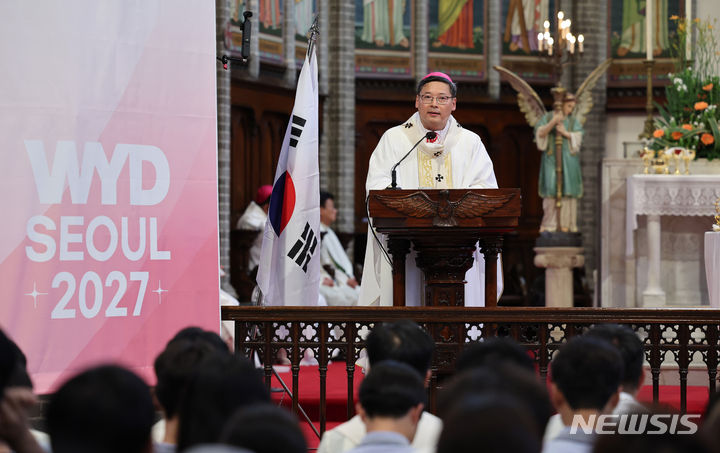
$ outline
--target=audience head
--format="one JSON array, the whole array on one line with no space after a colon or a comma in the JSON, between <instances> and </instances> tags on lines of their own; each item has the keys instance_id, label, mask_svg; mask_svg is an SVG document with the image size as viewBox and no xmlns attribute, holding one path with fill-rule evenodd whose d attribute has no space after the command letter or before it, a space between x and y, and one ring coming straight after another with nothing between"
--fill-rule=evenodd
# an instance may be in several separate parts
<instances>
[{"instance_id":1,"label":"audience head","mask_svg":"<svg viewBox=\"0 0 720 453\"><path fill-rule=\"evenodd\" d=\"M205 330L199 327L194 326L190 326L184 328L177 332L173 338L169 340L168 345L176 341L182 340L197 341L201 341L207 343L219 352L224 353L230 353L229 347L217 333Z\"/></svg>"},{"instance_id":2,"label":"audience head","mask_svg":"<svg viewBox=\"0 0 720 453\"><path fill-rule=\"evenodd\" d=\"M526 408L524 412L531 416L534 426L534 433L541 437L544 432L547 422L554 411L545 385L538 380L535 373L513 363L499 363L490 367L480 367L469 369L454 376L444 387L439 394L437 412L440 417L445 419L454 408L468 398L475 396L500 395L507 395L513 397Z\"/></svg>"},{"instance_id":3,"label":"audience head","mask_svg":"<svg viewBox=\"0 0 720 453\"><path fill-rule=\"evenodd\" d=\"M193 340L181 338L169 342L166 348L155 360L154 367L157 378L157 383L155 389L155 395L167 419L171 419L177 415L181 397L189 381L205 359L213 354L221 354L211 343L200 339Z\"/></svg>"},{"instance_id":4,"label":"audience head","mask_svg":"<svg viewBox=\"0 0 720 453\"><path fill-rule=\"evenodd\" d=\"M407 364L392 360L386 360L373 365L361 384L359 391L359 403L365 416L369 418L379 417L398 418L405 416L410 410L419 406L425 407L426 401L426 391L423 377L414 368Z\"/></svg>"},{"instance_id":5,"label":"audience head","mask_svg":"<svg viewBox=\"0 0 720 453\"><path fill-rule=\"evenodd\" d=\"M12 345L12 341L6 336L2 330L0 330L0 392L3 391L14 367L17 359Z\"/></svg>"},{"instance_id":6,"label":"audience head","mask_svg":"<svg viewBox=\"0 0 720 453\"><path fill-rule=\"evenodd\" d=\"M147 452L151 451L151 429L154 419L154 409L148 386L136 375L130 371L115 365L106 365L90 369L75 376L62 385L56 393L51 396L46 415L47 429L51 439L52 452L57 453L124 453Z\"/></svg>"},{"instance_id":7,"label":"audience head","mask_svg":"<svg viewBox=\"0 0 720 453\"><path fill-rule=\"evenodd\" d=\"M243 357L219 354L212 354L203 361L190 380L180 404L179 415L180 422L178 438L178 451L183 451L192 446L205 443L213 443L218 441L223 425L234 412L241 407L257 403L270 402L269 394L257 371L249 360Z\"/></svg>"},{"instance_id":8,"label":"audience head","mask_svg":"<svg viewBox=\"0 0 720 453\"><path fill-rule=\"evenodd\" d=\"M395 322L376 325L367 337L366 342L369 363L371 367L376 363L385 360L395 360L410 365L424 377L429 370L434 350L434 343L431 337L415 322L408 320L400 320Z\"/></svg>"},{"instance_id":9,"label":"audience head","mask_svg":"<svg viewBox=\"0 0 720 453\"><path fill-rule=\"evenodd\" d=\"M556 354L551 364L551 371L553 384L559 392L571 410L591 409L601 411L605 410L608 403L612 403L610 409L616 404L618 396L620 383L623 376L623 365L621 356L617 349L606 341L596 338L581 336L571 338ZM563 402L553 397L556 406Z\"/></svg>"},{"instance_id":10,"label":"audience head","mask_svg":"<svg viewBox=\"0 0 720 453\"><path fill-rule=\"evenodd\" d=\"M334 198L332 194L326 191L320 191L320 221L325 225L329 225L336 221L337 215L337 210L334 203Z\"/></svg>"},{"instance_id":11,"label":"audience head","mask_svg":"<svg viewBox=\"0 0 720 453\"><path fill-rule=\"evenodd\" d=\"M623 391L628 393L635 394L640 387L643 376L644 348L642 342L631 328L627 326L615 324L598 324L589 330L585 335L590 337L603 339L616 347L622 358L624 369L624 376L622 382Z\"/></svg>"},{"instance_id":12,"label":"audience head","mask_svg":"<svg viewBox=\"0 0 720 453\"><path fill-rule=\"evenodd\" d=\"M359 391L359 401L356 408L364 423L368 433L375 431L389 431L403 435L410 443L414 439L421 416L426 403L426 391L423 378L414 368L407 364L391 360L387 360L374 364L361 384Z\"/></svg>"},{"instance_id":13,"label":"audience head","mask_svg":"<svg viewBox=\"0 0 720 453\"><path fill-rule=\"evenodd\" d=\"M32 389L32 382L26 368L27 364L26 357L14 341L7 337L1 329L0 332L0 395L2 395L5 387L28 387Z\"/></svg>"},{"instance_id":14,"label":"audience head","mask_svg":"<svg viewBox=\"0 0 720 453\"><path fill-rule=\"evenodd\" d=\"M242 448L219 444L201 444L186 450L187 453L256 453Z\"/></svg>"},{"instance_id":15,"label":"audience head","mask_svg":"<svg viewBox=\"0 0 720 453\"><path fill-rule=\"evenodd\" d=\"M528 356L527 351L511 338L503 337L494 337L481 342L472 343L465 348L458 357L456 364L456 370L459 372L478 367L493 367L501 363L512 363L531 372L535 371L533 360Z\"/></svg>"},{"instance_id":16,"label":"audience head","mask_svg":"<svg viewBox=\"0 0 720 453\"><path fill-rule=\"evenodd\" d=\"M474 453L478 451L485 453L536 453L541 451L541 441L534 422L527 412L525 406L515 398L505 393L472 395L455 405L443 420L443 428L438 442L437 453Z\"/></svg>"},{"instance_id":17,"label":"audience head","mask_svg":"<svg viewBox=\"0 0 720 453\"><path fill-rule=\"evenodd\" d=\"M258 404L239 409L227 422L220 437L220 442L249 450L255 453L307 453L308 448L302 431L295 416L283 408L270 404Z\"/></svg>"}]
</instances>

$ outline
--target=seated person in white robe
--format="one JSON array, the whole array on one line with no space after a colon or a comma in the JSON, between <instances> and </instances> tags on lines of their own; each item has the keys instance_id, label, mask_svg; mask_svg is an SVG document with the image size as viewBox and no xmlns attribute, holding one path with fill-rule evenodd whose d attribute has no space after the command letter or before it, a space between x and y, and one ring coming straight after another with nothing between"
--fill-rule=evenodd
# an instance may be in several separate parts
<instances>
[{"instance_id":1,"label":"seated person in white robe","mask_svg":"<svg viewBox=\"0 0 720 453\"><path fill-rule=\"evenodd\" d=\"M270 203L270 197L272 193L272 185L264 185L258 188L255 198L247 207L237 222L237 229L257 231L258 233L249 251L248 270L250 272L258 266L262 248L263 235L260 233L264 230Z\"/></svg>"},{"instance_id":2,"label":"seated person in white robe","mask_svg":"<svg viewBox=\"0 0 720 453\"><path fill-rule=\"evenodd\" d=\"M335 208L333 195L325 191L320 191L320 220L321 242L321 261L322 271L320 292L325 298L329 306L349 306L356 305L358 299L360 288L358 283L354 276L352 264L339 239L330 226L337 218L337 209Z\"/></svg>"},{"instance_id":3,"label":"seated person in white robe","mask_svg":"<svg viewBox=\"0 0 720 453\"><path fill-rule=\"evenodd\" d=\"M397 185L404 189L498 188L492 162L479 136L459 125L451 114L456 108L456 85L445 73L433 72L424 77L418 85L415 107L418 111L403 124L389 129L381 138L370 159L365 191L386 189L391 183L391 169L427 132L434 131L437 135L433 141L423 140L397 168ZM392 273L390 265L373 235L369 233L368 237L359 305L375 305L392 306ZM474 266L466 272L465 306L484 306L484 258L476 246ZM422 305L422 274L415 264L415 252L411 251L406 260L406 306ZM498 300L503 288L501 263L498 259ZM386 249L387 237L377 234Z\"/></svg>"}]
</instances>

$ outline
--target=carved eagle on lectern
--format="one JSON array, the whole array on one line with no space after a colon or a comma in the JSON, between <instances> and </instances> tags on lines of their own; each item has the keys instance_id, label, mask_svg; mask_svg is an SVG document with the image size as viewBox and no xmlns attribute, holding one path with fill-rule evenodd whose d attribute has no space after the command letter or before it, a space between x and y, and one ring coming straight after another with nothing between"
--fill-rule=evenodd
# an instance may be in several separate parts
<instances>
[{"instance_id":1,"label":"carved eagle on lectern","mask_svg":"<svg viewBox=\"0 0 720 453\"><path fill-rule=\"evenodd\" d=\"M384 205L409 217L421 218L434 215L433 226L446 227L457 226L457 218L471 218L486 215L500 208L508 203L514 195L513 193L500 195L486 195L473 192L468 192L455 202L449 200L449 190L440 190L438 201L433 201L425 192L418 192L402 197L394 197L379 195L375 195L376 199Z\"/></svg>"}]
</instances>

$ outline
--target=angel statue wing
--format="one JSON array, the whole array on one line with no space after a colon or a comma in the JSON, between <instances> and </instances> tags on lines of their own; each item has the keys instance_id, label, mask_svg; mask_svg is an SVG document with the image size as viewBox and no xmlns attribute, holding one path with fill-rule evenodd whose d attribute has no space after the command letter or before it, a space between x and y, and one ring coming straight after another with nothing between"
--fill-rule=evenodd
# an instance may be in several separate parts
<instances>
[{"instance_id":1,"label":"angel statue wing","mask_svg":"<svg viewBox=\"0 0 720 453\"><path fill-rule=\"evenodd\" d=\"M576 93L576 105L572 113L578 120L581 124L585 123L587 113L590 111L593 105L592 98L592 90L601 76L608 68L612 62L612 58L608 58L588 75L579 88Z\"/></svg>"},{"instance_id":2,"label":"angel statue wing","mask_svg":"<svg viewBox=\"0 0 720 453\"><path fill-rule=\"evenodd\" d=\"M546 112L545 108L539 96L530 85L513 72L501 66L495 65L494 69L498 71L503 79L509 82L512 87L519 93L517 99L520 110L525 114L526 120L531 127L534 127Z\"/></svg>"}]
</instances>

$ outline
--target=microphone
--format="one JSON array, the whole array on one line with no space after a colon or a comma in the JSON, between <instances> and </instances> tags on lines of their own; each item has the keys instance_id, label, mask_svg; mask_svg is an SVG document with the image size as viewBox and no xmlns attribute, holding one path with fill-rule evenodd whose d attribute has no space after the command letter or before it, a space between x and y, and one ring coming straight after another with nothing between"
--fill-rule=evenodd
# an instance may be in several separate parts
<instances>
[{"instance_id":1,"label":"microphone","mask_svg":"<svg viewBox=\"0 0 720 453\"><path fill-rule=\"evenodd\" d=\"M418 142L414 144L412 148L392 167L391 174L392 181L390 186L385 189L402 189L399 187L397 187L396 178L396 169L403 160L408 157L411 152L425 139L430 140L434 140L437 136L437 132L431 131L425 134Z\"/></svg>"}]
</instances>

